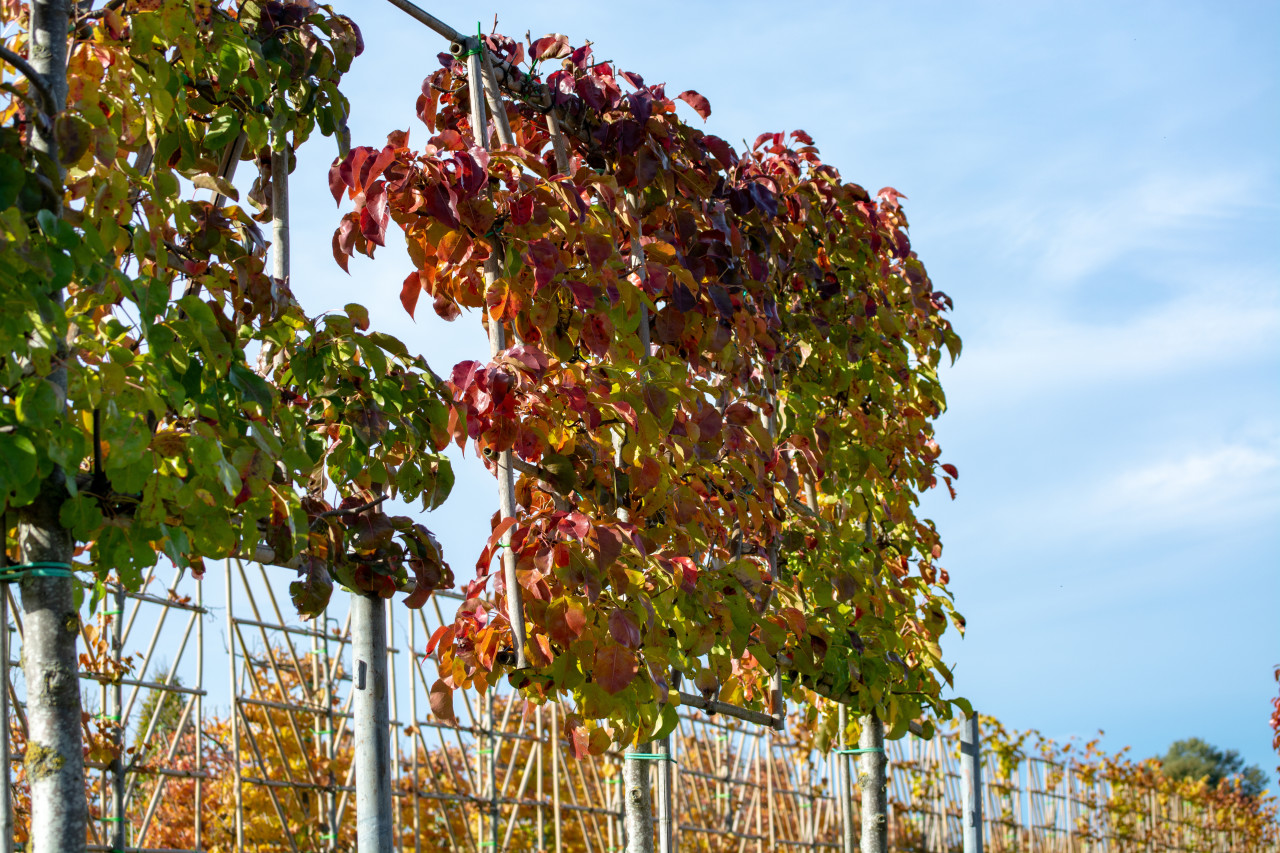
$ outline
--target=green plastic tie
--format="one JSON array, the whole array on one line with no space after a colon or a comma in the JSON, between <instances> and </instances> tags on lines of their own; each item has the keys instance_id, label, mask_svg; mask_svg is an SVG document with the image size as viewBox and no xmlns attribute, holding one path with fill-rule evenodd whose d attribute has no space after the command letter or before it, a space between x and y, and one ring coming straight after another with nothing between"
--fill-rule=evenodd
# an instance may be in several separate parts
<instances>
[{"instance_id":1,"label":"green plastic tie","mask_svg":"<svg viewBox=\"0 0 1280 853\"><path fill-rule=\"evenodd\" d=\"M872 747L870 748L844 749L835 750L836 755L837 754L853 755L867 753L884 753L885 749L882 747Z\"/></svg>"},{"instance_id":2,"label":"green plastic tie","mask_svg":"<svg viewBox=\"0 0 1280 853\"><path fill-rule=\"evenodd\" d=\"M481 749L477 751L480 754L492 754L494 750L490 749Z\"/></svg>"},{"instance_id":3,"label":"green plastic tie","mask_svg":"<svg viewBox=\"0 0 1280 853\"><path fill-rule=\"evenodd\" d=\"M728 793L717 793L714 798L723 798L725 799L730 798L731 795Z\"/></svg>"},{"instance_id":4,"label":"green plastic tie","mask_svg":"<svg viewBox=\"0 0 1280 853\"><path fill-rule=\"evenodd\" d=\"M319 836L322 841L337 841L337 835L332 833L322 834Z\"/></svg>"},{"instance_id":5,"label":"green plastic tie","mask_svg":"<svg viewBox=\"0 0 1280 853\"><path fill-rule=\"evenodd\" d=\"M100 713L95 715L95 718L100 719L107 719L119 722L120 718L119 714L114 714Z\"/></svg>"},{"instance_id":6,"label":"green plastic tie","mask_svg":"<svg viewBox=\"0 0 1280 853\"><path fill-rule=\"evenodd\" d=\"M464 60L472 56L483 55L484 48L483 45L483 37L480 22L477 22L477 28L476 47L463 54L463 58Z\"/></svg>"},{"instance_id":7,"label":"green plastic tie","mask_svg":"<svg viewBox=\"0 0 1280 853\"><path fill-rule=\"evenodd\" d=\"M14 564L0 568L0 583L7 583L20 580L25 576L35 577L73 578L71 563L48 561L37 561L32 563Z\"/></svg>"},{"instance_id":8,"label":"green plastic tie","mask_svg":"<svg viewBox=\"0 0 1280 853\"><path fill-rule=\"evenodd\" d=\"M109 610L103 611L103 615L111 616L115 615L117 616L123 614L123 611L119 609Z\"/></svg>"},{"instance_id":9,"label":"green plastic tie","mask_svg":"<svg viewBox=\"0 0 1280 853\"><path fill-rule=\"evenodd\" d=\"M666 754L631 752L627 752L623 756L628 759L668 761L675 763L674 759L670 756Z\"/></svg>"}]
</instances>

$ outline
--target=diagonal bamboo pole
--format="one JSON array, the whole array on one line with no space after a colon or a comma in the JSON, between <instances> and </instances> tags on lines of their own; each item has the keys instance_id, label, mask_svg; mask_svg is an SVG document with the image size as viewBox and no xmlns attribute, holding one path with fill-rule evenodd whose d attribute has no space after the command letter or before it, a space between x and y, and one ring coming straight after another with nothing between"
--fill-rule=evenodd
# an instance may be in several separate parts
<instances>
[{"instance_id":1,"label":"diagonal bamboo pole","mask_svg":"<svg viewBox=\"0 0 1280 853\"><path fill-rule=\"evenodd\" d=\"M510 623L517 670L528 667L526 653L526 630L521 590L516 573L516 558L511 546L512 534L509 529L501 538L500 547L508 617ZM485 101L485 86L482 59L484 48L478 39L470 38L465 41L470 93L470 108L473 132L477 144L488 150L490 146ZM515 518L514 476L510 450L504 450L498 455L497 468L500 519ZM486 290L495 284L500 267L501 242L496 239L485 264L484 275ZM503 322L489 317L488 322L491 357L495 357L506 348Z\"/></svg>"}]
</instances>

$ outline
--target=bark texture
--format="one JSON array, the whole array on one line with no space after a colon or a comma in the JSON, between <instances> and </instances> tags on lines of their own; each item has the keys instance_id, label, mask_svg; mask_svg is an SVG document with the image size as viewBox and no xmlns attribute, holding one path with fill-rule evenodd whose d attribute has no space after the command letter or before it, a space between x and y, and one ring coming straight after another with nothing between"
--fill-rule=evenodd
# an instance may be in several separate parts
<instances>
[{"instance_id":1,"label":"bark texture","mask_svg":"<svg viewBox=\"0 0 1280 853\"><path fill-rule=\"evenodd\" d=\"M87 804L85 798L77 651L78 618L72 578L29 576L20 582L24 629L22 662L27 689L29 738L24 763L31 788L31 830L28 850L34 853L73 853L86 850ZM56 469L43 485L36 501L18 512L18 543L21 562L70 563L74 545L69 532L59 522L59 510L67 495L65 474ZM65 104L67 95L67 49L70 0L32 0L29 60L58 106ZM32 147L56 157L57 149L50 120L33 122ZM65 368L58 368L47 378L64 401L68 382Z\"/></svg>"},{"instance_id":2,"label":"bark texture","mask_svg":"<svg viewBox=\"0 0 1280 853\"><path fill-rule=\"evenodd\" d=\"M861 729L859 749L878 750L860 754L859 784L862 794L862 820L861 853L887 853L887 805L886 774L887 759L884 750L883 723L874 714L863 716L860 721Z\"/></svg>"},{"instance_id":3,"label":"bark texture","mask_svg":"<svg viewBox=\"0 0 1280 853\"><path fill-rule=\"evenodd\" d=\"M654 853L653 832L654 827L649 772L649 760L626 758L623 767L624 805L626 841L626 853Z\"/></svg>"}]
</instances>

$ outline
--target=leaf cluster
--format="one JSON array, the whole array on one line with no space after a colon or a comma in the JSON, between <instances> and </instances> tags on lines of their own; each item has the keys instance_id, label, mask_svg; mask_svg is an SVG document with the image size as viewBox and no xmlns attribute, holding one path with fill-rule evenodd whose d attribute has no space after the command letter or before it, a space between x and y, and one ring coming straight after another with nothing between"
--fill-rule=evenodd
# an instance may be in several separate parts
<instances>
[{"instance_id":1,"label":"leaf cluster","mask_svg":"<svg viewBox=\"0 0 1280 853\"><path fill-rule=\"evenodd\" d=\"M311 318L266 266L267 241L258 223L272 220L271 167L273 150L292 166L294 151L318 129L344 148L346 104L338 83L363 45L354 22L315 2L188 3L177 0L129 0L79 19L69 37L68 99L55 121L58 163L53 169L24 143L32 115L19 87L0 110L0 295L7 303L0 329L0 495L5 509L22 510L56 469L68 473L60 516L102 581L111 570L134 588L161 554L200 573L204 559L253 554L266 545L275 562L303 567L294 600L306 615L322 611L334 577L351 588L388 595L406 588L415 607L452 577L429 530L404 517L387 518L377 507L390 496L438 506L453 483L443 449L448 439L445 388L425 362L392 337L369 329L366 310L355 304L327 317ZM244 206L232 176L242 162L258 171ZM16 30L5 45L19 55L28 48L25 32ZM50 376L66 371L65 400Z\"/></svg>"},{"instance_id":2,"label":"leaf cluster","mask_svg":"<svg viewBox=\"0 0 1280 853\"><path fill-rule=\"evenodd\" d=\"M393 222L403 233L415 268L402 285L401 301L411 315L424 296L446 321L477 308L484 324L504 324L515 343L486 362L466 361L453 368L450 433L490 463L512 450L518 471L519 519L497 520L456 620L431 639L445 674L432 692L442 709L452 689L485 688L509 668L506 590L491 561L509 532L525 606L531 670L512 675L535 698L571 692L588 727L574 745L596 752L613 740L648 740L674 726L674 691L682 682L727 702L767 707L772 673L781 670L790 696L829 710L821 695L881 716L895 735L921 714L949 717L953 703L941 694L950 677L937 642L953 612L937 532L914 513L919 492L957 475L940 461L932 424L946 404L935 372L944 351L957 356L961 344L944 315L951 301L934 287L910 244L899 192L887 187L875 197L839 176L803 131L763 134L744 151L683 121L665 87L593 59L591 44L574 48L560 35L520 44L496 35L485 44L503 70L528 61L517 96L502 101L515 146L477 145L465 67L448 54L424 84L416 109L430 136L419 149L399 130L381 148L357 147L334 163L329 179L335 200L352 202L333 238L334 256L344 268L355 253L373 256ZM706 118L707 99L689 90L677 96Z\"/></svg>"}]
</instances>

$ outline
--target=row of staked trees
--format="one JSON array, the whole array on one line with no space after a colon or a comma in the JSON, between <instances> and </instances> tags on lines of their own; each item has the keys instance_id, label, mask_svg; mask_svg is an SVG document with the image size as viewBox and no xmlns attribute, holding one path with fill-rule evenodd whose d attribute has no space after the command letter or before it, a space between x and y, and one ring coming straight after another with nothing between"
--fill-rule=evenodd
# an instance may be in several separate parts
<instances>
[{"instance_id":1,"label":"row of staked trees","mask_svg":"<svg viewBox=\"0 0 1280 853\"><path fill-rule=\"evenodd\" d=\"M86 811L74 630L82 596L96 608L111 577L132 589L159 558L201 573L206 560L259 555L298 571L293 600L303 617L322 613L335 587L416 607L455 579L430 531L414 517L384 512L389 497L431 509L446 500L454 479L443 451L452 440L482 457L497 476L500 506L455 620L430 639L443 676L432 688L432 711L451 720L454 690L487 690L506 676L532 702L567 697L576 709L565 733L578 756L662 738L674 728L681 686L726 703L777 713L784 697L800 703L826 745L883 726L891 738L954 714L938 638L963 620L953 609L936 529L915 513L919 493L957 476L941 459L932 424L946 405L936 369L961 350L946 309L911 245L898 191L871 193L841 177L803 131L763 134L744 151L680 118L678 100L706 119L711 105L693 89L674 96L557 35L524 43L493 34L442 54L415 108L420 124L376 146L350 147L341 77L364 47L357 23L311 0L2 1L3 100L0 109L0 493L8 577L21 585L29 729L24 765L33 803L30 850L77 850L84 844ZM491 350L438 375L402 342L372 327L361 305L312 318L294 293L287 271L287 180L297 149L318 132L338 141L329 187L350 205L332 239L338 264L381 246L392 223L403 231L413 269L399 295L411 315L427 300L441 318L477 318L489 331Z\"/></svg>"}]
</instances>

